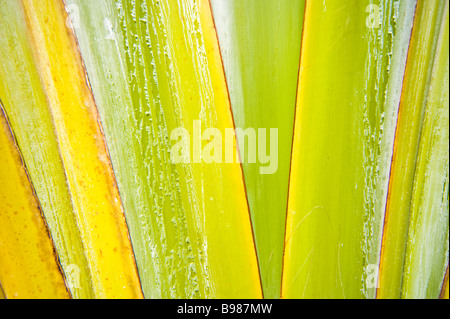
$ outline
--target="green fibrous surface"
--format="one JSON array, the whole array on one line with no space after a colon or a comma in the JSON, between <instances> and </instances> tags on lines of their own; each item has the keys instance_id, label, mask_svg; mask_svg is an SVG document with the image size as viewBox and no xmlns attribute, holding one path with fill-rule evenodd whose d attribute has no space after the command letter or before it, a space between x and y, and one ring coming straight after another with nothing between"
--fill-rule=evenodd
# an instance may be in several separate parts
<instances>
[{"instance_id":1,"label":"green fibrous surface","mask_svg":"<svg viewBox=\"0 0 450 319\"><path fill-rule=\"evenodd\" d=\"M445 125L445 112L443 103L448 97L448 86L445 90L445 80L448 84L448 66L444 60L448 43L443 26L443 20L448 11L448 1L418 1L412 33L399 113L391 172L381 259L378 298L398 298L406 296L438 297L439 291L436 281L442 281L444 270L444 255L438 255L438 252L445 253L449 247L445 242L448 231L448 172L444 168L448 159L445 142L448 146L448 123ZM421 281L424 285L421 292L413 287ZM424 240L425 233L429 241ZM428 246L425 254L424 246Z\"/></svg>"},{"instance_id":2,"label":"green fibrous surface","mask_svg":"<svg viewBox=\"0 0 450 319\"><path fill-rule=\"evenodd\" d=\"M223 134L223 128L232 127L231 111L226 93L222 67L217 64L217 52L208 51L208 45L217 41L213 28L209 28L207 22L212 22L208 1L162 0L158 1L68 0L66 6L69 10L101 118L128 223L143 291L147 298L211 298L262 297L248 209L246 202L242 174L239 164L172 163L170 157L171 142L170 134L177 127L185 128L193 134L193 120L201 120L202 128L217 127Z\"/></svg>"},{"instance_id":3,"label":"green fibrous surface","mask_svg":"<svg viewBox=\"0 0 450 319\"><path fill-rule=\"evenodd\" d=\"M415 1L359 1L309 1L306 6L294 138L286 233L286 243L282 284L282 298L375 298L377 276L389 175L398 109L415 6Z\"/></svg>"},{"instance_id":4,"label":"green fibrous surface","mask_svg":"<svg viewBox=\"0 0 450 319\"><path fill-rule=\"evenodd\" d=\"M406 256L402 286L402 297L410 299L439 298L446 271L448 266L449 236L449 110L449 2L445 0L445 7L440 12L442 18L432 70L421 129L412 195Z\"/></svg>"}]
</instances>

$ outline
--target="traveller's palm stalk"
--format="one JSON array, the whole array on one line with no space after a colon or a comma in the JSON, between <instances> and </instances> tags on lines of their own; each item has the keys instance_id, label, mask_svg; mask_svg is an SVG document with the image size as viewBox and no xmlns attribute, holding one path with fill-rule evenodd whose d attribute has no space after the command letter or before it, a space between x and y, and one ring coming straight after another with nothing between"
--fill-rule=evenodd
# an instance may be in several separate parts
<instances>
[{"instance_id":1,"label":"traveller's palm stalk","mask_svg":"<svg viewBox=\"0 0 450 319\"><path fill-rule=\"evenodd\" d=\"M448 207L448 1L400 0L329 1L301 0L158 0L43 0L0 0L0 284L0 298L261 298L448 298ZM276 128L276 158L273 140L261 139L261 133ZM177 140L181 150L188 149L182 161L174 161ZM227 134L237 127L251 135ZM252 129L259 144L250 146Z\"/></svg>"}]
</instances>

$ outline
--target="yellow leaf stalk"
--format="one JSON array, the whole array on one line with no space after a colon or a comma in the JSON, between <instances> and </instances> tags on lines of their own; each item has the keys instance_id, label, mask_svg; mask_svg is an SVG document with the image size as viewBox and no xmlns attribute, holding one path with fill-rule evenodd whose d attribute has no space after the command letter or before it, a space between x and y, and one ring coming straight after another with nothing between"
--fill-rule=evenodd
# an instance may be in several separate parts
<instances>
[{"instance_id":1,"label":"yellow leaf stalk","mask_svg":"<svg viewBox=\"0 0 450 319\"><path fill-rule=\"evenodd\" d=\"M52 241L38 201L30 182L19 151L16 144L3 109L0 104L0 232L0 280L3 290L0 286L0 297L4 297L3 292L9 298L69 298L70 294L66 288L64 279Z\"/></svg>"},{"instance_id":2,"label":"yellow leaf stalk","mask_svg":"<svg viewBox=\"0 0 450 319\"><path fill-rule=\"evenodd\" d=\"M74 212L83 243L95 297L100 298L141 298L142 294L130 240L122 206L94 102L74 36L66 26L67 15L65 11L63 2L54 0L38 1L22 0L21 4L28 29L28 37L36 67L52 118L59 149L64 167ZM9 289L5 282L4 289ZM74 269L64 269L69 272Z\"/></svg>"}]
</instances>

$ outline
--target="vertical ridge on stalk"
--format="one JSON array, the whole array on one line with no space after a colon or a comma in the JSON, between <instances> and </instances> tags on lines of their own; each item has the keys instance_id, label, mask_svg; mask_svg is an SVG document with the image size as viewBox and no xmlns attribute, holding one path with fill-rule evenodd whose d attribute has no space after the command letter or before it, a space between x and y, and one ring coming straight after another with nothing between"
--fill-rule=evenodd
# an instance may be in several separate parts
<instances>
[{"instance_id":1,"label":"vertical ridge on stalk","mask_svg":"<svg viewBox=\"0 0 450 319\"><path fill-rule=\"evenodd\" d=\"M431 2L427 1L418 1L403 84L392 162L388 197L386 205L386 218L383 236L377 298L399 298L404 295L406 265L410 256L407 249L412 247L410 242L417 230L421 233L427 227L435 228L436 234L429 234L430 238L429 244L440 250L445 250L445 246L440 245L436 236L445 235L445 230L440 228L436 218L448 218L448 197L439 193L429 193L430 186L442 183L442 191L448 193L448 171L447 178L440 164L430 171L427 167L437 160L436 155L441 154L440 162L447 157L442 148L445 143L445 117L438 109L444 107L438 99L448 99L448 89L443 88L440 92L430 92L432 79L437 76L445 83L445 72L448 72L448 65L437 61L438 54L445 54L444 44L438 49L438 42L445 43L438 39L443 36L443 22L448 4L447 0ZM425 216L432 218L421 228L416 222ZM434 258L425 257L421 262L433 263ZM425 123L433 120L437 127ZM419 202L431 204L428 209ZM428 173L435 176L427 178ZM418 244L417 249L424 247ZM428 163L427 156L431 156ZM441 199L435 197L443 195ZM440 209L436 205L443 205ZM444 212L447 204L447 213ZM437 296L438 292L431 293ZM439 182L440 175L443 179ZM430 288L429 292L436 289Z\"/></svg>"},{"instance_id":2,"label":"vertical ridge on stalk","mask_svg":"<svg viewBox=\"0 0 450 319\"><path fill-rule=\"evenodd\" d=\"M441 12L442 16L439 28L435 54L433 58L431 78L428 83L429 89L426 96L426 103L423 118L421 125L416 164L414 170L414 178L411 196L410 217L402 285L402 297L410 299L425 298L438 298L440 294L442 285L448 265L449 249L449 126L449 1L445 1L445 5Z\"/></svg>"},{"instance_id":3,"label":"vertical ridge on stalk","mask_svg":"<svg viewBox=\"0 0 450 319\"><path fill-rule=\"evenodd\" d=\"M282 283L282 298L373 298L375 293L384 211L384 205L388 186L389 166L405 63L415 5L415 1L387 1L307 2L295 124L285 243L284 268Z\"/></svg>"}]
</instances>

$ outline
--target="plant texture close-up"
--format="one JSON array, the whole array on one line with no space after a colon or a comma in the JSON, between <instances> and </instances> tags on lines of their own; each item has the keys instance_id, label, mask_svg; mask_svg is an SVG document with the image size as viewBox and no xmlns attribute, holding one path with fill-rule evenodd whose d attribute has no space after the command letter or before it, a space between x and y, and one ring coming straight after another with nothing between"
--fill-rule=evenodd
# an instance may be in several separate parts
<instances>
[{"instance_id":1,"label":"plant texture close-up","mask_svg":"<svg viewBox=\"0 0 450 319\"><path fill-rule=\"evenodd\" d=\"M0 0L0 299L449 299L449 0Z\"/></svg>"}]
</instances>

